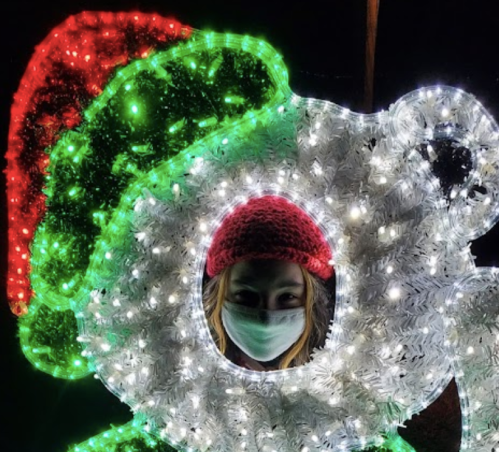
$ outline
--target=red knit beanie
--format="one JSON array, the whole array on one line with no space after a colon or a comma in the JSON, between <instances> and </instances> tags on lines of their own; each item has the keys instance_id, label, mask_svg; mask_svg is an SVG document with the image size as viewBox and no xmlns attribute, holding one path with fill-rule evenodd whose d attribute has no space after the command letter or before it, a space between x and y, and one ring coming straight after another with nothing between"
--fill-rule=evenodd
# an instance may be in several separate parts
<instances>
[{"instance_id":1,"label":"red knit beanie","mask_svg":"<svg viewBox=\"0 0 499 452\"><path fill-rule=\"evenodd\" d=\"M276 196L264 196L259 198L252 198L245 204L239 206L227 216L215 233L207 258L207 272L209 277L213 277L226 268L239 262L257 259L274 259L297 263L325 281L332 276L334 270L330 262L332 258L332 253L328 244L320 230L310 217L293 203L284 198Z\"/></svg>"}]
</instances>

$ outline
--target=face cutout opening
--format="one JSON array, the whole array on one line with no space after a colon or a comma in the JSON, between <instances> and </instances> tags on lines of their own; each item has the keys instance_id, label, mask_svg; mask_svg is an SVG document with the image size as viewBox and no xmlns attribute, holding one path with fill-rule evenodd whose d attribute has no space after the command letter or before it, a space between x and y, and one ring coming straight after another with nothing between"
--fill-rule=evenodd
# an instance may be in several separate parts
<instances>
[{"instance_id":1,"label":"face cutout opening","mask_svg":"<svg viewBox=\"0 0 499 452\"><path fill-rule=\"evenodd\" d=\"M329 245L318 227L306 213L287 199L274 196L265 196L251 199L247 204L240 205L229 214L215 232L207 257L207 263L203 279L202 296L204 310L212 338L218 349L227 359L240 367L255 371L270 371L297 367L310 361L313 350L324 346L330 323L334 316L335 298L335 276L331 265L332 255Z\"/></svg>"}]
</instances>

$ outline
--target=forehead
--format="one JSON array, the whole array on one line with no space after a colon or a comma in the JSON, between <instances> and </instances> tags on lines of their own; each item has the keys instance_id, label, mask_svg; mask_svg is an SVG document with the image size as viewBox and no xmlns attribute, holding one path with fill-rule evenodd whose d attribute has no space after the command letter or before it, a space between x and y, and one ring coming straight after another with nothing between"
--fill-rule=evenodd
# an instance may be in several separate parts
<instances>
[{"instance_id":1,"label":"forehead","mask_svg":"<svg viewBox=\"0 0 499 452\"><path fill-rule=\"evenodd\" d=\"M274 283L279 284L289 282L302 284L304 281L301 269L298 264L290 262L278 260L252 260L240 262L232 266L230 279L232 283L244 282Z\"/></svg>"}]
</instances>

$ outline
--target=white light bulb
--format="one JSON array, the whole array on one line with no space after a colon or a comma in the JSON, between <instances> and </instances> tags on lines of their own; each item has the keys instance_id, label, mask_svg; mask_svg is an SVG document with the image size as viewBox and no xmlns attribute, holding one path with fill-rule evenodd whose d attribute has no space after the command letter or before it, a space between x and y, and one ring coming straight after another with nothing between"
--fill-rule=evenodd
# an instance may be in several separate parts
<instances>
[{"instance_id":1,"label":"white light bulb","mask_svg":"<svg viewBox=\"0 0 499 452\"><path fill-rule=\"evenodd\" d=\"M356 206L354 206L350 211L350 217L355 220L359 218L361 214L361 210Z\"/></svg>"},{"instance_id":2,"label":"white light bulb","mask_svg":"<svg viewBox=\"0 0 499 452\"><path fill-rule=\"evenodd\" d=\"M392 273L394 269L392 265L388 265L386 269L386 271L389 275L390 274Z\"/></svg>"},{"instance_id":3,"label":"white light bulb","mask_svg":"<svg viewBox=\"0 0 499 452\"><path fill-rule=\"evenodd\" d=\"M400 288L394 287L390 289L388 295L389 293L389 298L392 300L396 300L400 298L401 294Z\"/></svg>"}]
</instances>

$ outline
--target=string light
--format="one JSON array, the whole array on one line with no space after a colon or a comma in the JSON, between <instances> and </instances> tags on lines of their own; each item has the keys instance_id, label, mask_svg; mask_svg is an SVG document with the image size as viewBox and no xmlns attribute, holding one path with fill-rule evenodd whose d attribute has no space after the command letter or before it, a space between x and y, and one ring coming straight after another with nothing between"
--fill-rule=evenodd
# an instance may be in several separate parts
<instances>
[{"instance_id":1,"label":"string light","mask_svg":"<svg viewBox=\"0 0 499 452\"><path fill-rule=\"evenodd\" d=\"M462 118L460 128L469 132L470 159L476 159L476 143L487 142L496 126L472 97L449 88L429 88L406 95L387 113L368 118L325 102L307 100L291 94L287 82L287 73L279 55L266 43L247 37L196 32L189 44L154 53L142 48L136 58L148 58L116 71L116 77L90 87L98 98L83 112L73 111L63 126L59 116L55 137L43 137L52 154L38 166L48 173L46 193L51 203L59 200L58 184L65 185L60 206L81 214L59 230L50 209L33 237L39 216L20 220L15 237L11 300L22 312L33 295L23 275L29 274L40 305L68 312L70 299L81 322L82 357L89 357L99 376L136 411L156 421L143 429L160 432L171 445L181 441L193 450L222 447L215 435L207 441L191 422L204 407L196 390L216 383L219 406L241 412L238 432L249 439L233 438L242 448L252 448L254 413L247 409L261 394L239 388L272 388L271 394L293 391L297 413L310 413L300 434L304 452L315 448L323 433L311 426L324 425L320 403L342 406L343 422L353 419L351 435L338 428L327 430L328 442L345 451L366 444L384 444L378 433L424 407L449 379L450 357L435 355L452 328L461 328L456 336L469 339L454 306L467 307L472 289L457 289L437 303L442 283L433 277L437 267L450 282L474 267L468 252L463 259L453 259L457 249L495 223L495 207L481 195L469 202L473 188L487 172L483 164L445 192L441 176L436 184L434 157L440 152L435 140L460 137L443 117ZM276 192L304 208L332 243L337 274L336 314L324 352L345 354L314 359L302 368L261 373L239 368L217 352L202 312L200 288L207 244L223 217L243 199ZM199 111L199 118L164 117L161 134L185 149L169 148L167 158L139 137L154 102L148 100L135 79L153 74L166 95L175 89L167 78L188 73L182 80L193 80L196 73L207 90L227 68L226 56L230 55L231 67L250 67L255 71L254 100L225 88L237 88L238 76L233 74L230 87L222 86L221 102L216 103L217 117L228 118L221 125L211 111ZM114 103L121 105L125 116L134 124L123 151L115 154L112 169L101 182L109 189L99 194L72 184L84 161L92 164L92 139ZM176 378L167 391L181 391L186 381L194 393L180 420L165 409L165 400L177 400L175 394L151 394L148 388L163 387L161 378ZM456 378L465 381L460 396L464 404L470 394L478 398L475 387L467 388L467 359L478 356L482 346L459 340ZM363 397L377 408L385 405L393 393L409 407L402 414L374 408L370 419L358 402ZM97 54L74 48L68 53L76 65L92 64ZM378 139L371 163L360 148L369 146L373 137L389 134L390 146ZM286 434L267 437L275 451L290 448ZM361 389L329 396L331 384L341 387L347 379ZM147 329L152 307L163 322L161 333ZM25 345L34 356L49 355L49 344ZM270 416L284 429L292 413L273 412ZM405 309L415 318L414 324L401 328L401 311ZM369 357L382 355L394 361L376 368ZM86 360L74 355L65 365L85 369ZM471 431L471 411L463 409L463 432ZM387 184L407 190L387 194L374 183ZM343 123L350 136L329 130L334 121ZM328 163L321 154L326 141L336 162ZM410 334L424 353L401 344ZM37 208L45 206L39 186L32 197ZM310 409L308 389L313 386L318 409ZM83 226L82 218L90 218L88 238L81 241ZM161 372L148 372L158 364L158 349L164 350ZM93 198L100 211L78 208ZM445 305L454 316L454 323L437 309ZM295 144L287 152L274 141ZM8 192L12 204L19 204L16 191ZM415 206L412 194L424 202L424 209ZM429 116L425 128L413 119ZM495 161L495 150L487 151L487 161ZM333 153L341 143L347 155ZM45 269L52 264L56 269L49 278ZM9 165L19 165L19 157L10 157ZM101 196L115 197L103 207ZM239 175L230 170L239 165L245 168ZM27 246L34 237L31 260ZM393 350L403 353L405 359L395 357ZM198 228L192 219L204 218ZM133 21L141 21L146 16L134 15ZM31 324L24 325L26 335L32 329ZM214 380L214 368L223 378ZM423 151L423 140L432 143ZM96 287L99 295L87 296ZM422 304L419 294L429 295ZM490 182L492 200L495 181ZM141 336L147 333L147 348ZM76 254L82 261L71 263ZM261 409L272 410L272 402Z\"/></svg>"}]
</instances>

